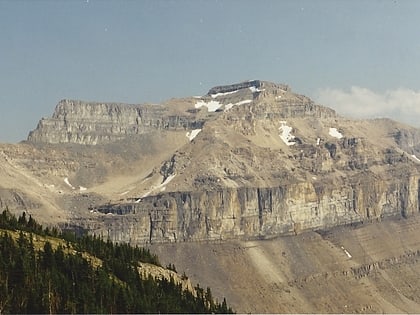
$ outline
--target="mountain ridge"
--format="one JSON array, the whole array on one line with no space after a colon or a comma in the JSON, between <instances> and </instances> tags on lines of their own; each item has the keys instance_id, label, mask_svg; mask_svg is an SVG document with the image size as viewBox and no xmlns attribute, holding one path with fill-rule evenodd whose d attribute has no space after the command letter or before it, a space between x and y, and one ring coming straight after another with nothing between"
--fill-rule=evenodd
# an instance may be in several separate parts
<instances>
[{"instance_id":1,"label":"mountain ridge","mask_svg":"<svg viewBox=\"0 0 420 315\"><path fill-rule=\"evenodd\" d=\"M28 136L28 142L55 143L63 143L96 144L107 143L120 140L130 135L136 135L155 130L200 129L205 122L222 111L226 112L232 109L252 103L258 104L259 110L253 114L265 117L264 111L270 107L265 100L276 101L283 105L277 108L285 108L284 112L273 111L272 115L286 117L292 115L296 115L291 108L303 107L303 113L305 109L309 115L313 111L319 111L319 107L307 97L292 93L291 89L286 85L257 80L253 80L231 85L213 87L205 96L169 100L160 104L133 104L94 102L88 102L73 100L63 100L58 103L51 118L45 118L41 119L36 129L30 132ZM333 110L327 109L331 112L326 115L334 115Z\"/></svg>"}]
</instances>

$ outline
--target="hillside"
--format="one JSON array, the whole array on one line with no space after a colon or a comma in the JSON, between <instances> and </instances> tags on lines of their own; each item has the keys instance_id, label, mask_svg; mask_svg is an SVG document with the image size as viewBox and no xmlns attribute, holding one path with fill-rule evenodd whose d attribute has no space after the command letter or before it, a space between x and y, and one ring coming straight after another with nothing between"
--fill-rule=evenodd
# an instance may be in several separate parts
<instances>
[{"instance_id":1,"label":"hillside","mask_svg":"<svg viewBox=\"0 0 420 315\"><path fill-rule=\"evenodd\" d=\"M78 238L72 233L60 233L56 230L44 229L31 217L27 220L24 214L17 219L4 210L0 217L0 313L155 313L190 313L231 312L225 300L221 303L215 302L209 288L205 291L197 285L193 289L185 274L179 277L173 265L169 265L170 270L161 267L156 256L151 254L147 249L116 244L87 236Z\"/></svg>"},{"instance_id":2,"label":"hillside","mask_svg":"<svg viewBox=\"0 0 420 315\"><path fill-rule=\"evenodd\" d=\"M391 218L375 223L367 223L324 230L304 232L296 236L286 236L265 240L234 240L218 242L190 242L152 245L151 249L158 254L163 263L170 261L176 264L179 272L185 271L191 278L212 288L214 296L225 296L237 313L364 313L417 314L420 307L420 237L418 232L420 228L420 217L416 216L408 219Z\"/></svg>"}]
</instances>

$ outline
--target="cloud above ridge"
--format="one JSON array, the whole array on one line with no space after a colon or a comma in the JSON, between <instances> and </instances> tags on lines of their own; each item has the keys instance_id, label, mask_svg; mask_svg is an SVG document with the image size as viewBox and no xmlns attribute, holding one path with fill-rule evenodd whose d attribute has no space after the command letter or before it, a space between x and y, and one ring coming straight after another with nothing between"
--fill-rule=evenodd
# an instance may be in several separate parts
<instances>
[{"instance_id":1,"label":"cloud above ridge","mask_svg":"<svg viewBox=\"0 0 420 315\"><path fill-rule=\"evenodd\" d=\"M366 88L356 86L352 86L350 90L346 90L329 88L319 89L315 98L317 103L330 107L336 110L338 114L353 118L379 118L386 117L409 124L416 127L420 127L420 91L415 91L404 88L400 88L393 90L388 90L381 94Z\"/></svg>"}]
</instances>

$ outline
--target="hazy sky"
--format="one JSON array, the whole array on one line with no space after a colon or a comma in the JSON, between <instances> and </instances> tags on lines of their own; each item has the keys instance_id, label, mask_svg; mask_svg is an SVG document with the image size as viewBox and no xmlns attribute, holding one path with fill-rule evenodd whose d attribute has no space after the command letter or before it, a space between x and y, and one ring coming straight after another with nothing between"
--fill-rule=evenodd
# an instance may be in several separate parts
<instances>
[{"instance_id":1,"label":"hazy sky","mask_svg":"<svg viewBox=\"0 0 420 315\"><path fill-rule=\"evenodd\" d=\"M294 91L304 94L321 103L337 109L339 113L356 117L389 116L420 127L420 1L384 0L379 1L267 0L232 0L120 1L70 0L38 1L0 0L0 142L16 142L25 139L41 117L50 117L58 101L65 98L101 101L115 101L132 103L157 102L170 98L205 94L212 86L252 79L258 79L290 84Z\"/></svg>"}]
</instances>

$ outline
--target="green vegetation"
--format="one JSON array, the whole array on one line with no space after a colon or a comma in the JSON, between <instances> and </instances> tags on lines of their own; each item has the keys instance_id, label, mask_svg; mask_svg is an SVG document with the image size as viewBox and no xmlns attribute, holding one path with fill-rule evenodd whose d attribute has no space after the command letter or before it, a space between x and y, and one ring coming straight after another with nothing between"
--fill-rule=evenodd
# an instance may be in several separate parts
<instances>
[{"instance_id":1,"label":"green vegetation","mask_svg":"<svg viewBox=\"0 0 420 315\"><path fill-rule=\"evenodd\" d=\"M146 249L127 245L107 242L93 236L76 237L71 233L61 233L55 229L42 228L32 217L26 218L25 213L17 219L7 211L3 211L0 218L0 314L5 313L232 313L225 300L221 303L213 300L211 290L204 290L197 285L193 292L181 289L183 285L175 283L174 279L156 279L149 275L141 275L140 261L160 266L158 258ZM170 265L171 270L175 270L175 265Z\"/></svg>"}]
</instances>

